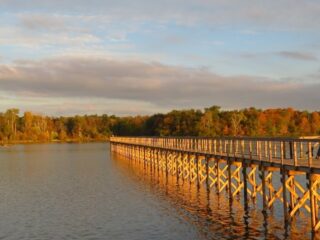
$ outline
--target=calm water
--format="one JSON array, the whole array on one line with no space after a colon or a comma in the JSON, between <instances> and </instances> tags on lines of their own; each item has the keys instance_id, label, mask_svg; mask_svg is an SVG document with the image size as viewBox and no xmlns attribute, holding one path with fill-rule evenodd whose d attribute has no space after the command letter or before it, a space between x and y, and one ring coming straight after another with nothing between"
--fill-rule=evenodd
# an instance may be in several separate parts
<instances>
[{"instance_id":1,"label":"calm water","mask_svg":"<svg viewBox=\"0 0 320 240\"><path fill-rule=\"evenodd\" d=\"M310 238L307 218L302 216L287 230L283 230L282 212L277 209L277 204L271 214L264 216L259 207L259 198L257 204L250 203L248 209L244 209L241 199L235 201L230 206L224 194L218 196L213 193L209 193L203 188L199 189L189 183L166 177L156 171L151 172L140 165L118 156L110 157L108 144L65 144L19 145L0 149L0 239L144 239L259 239Z\"/></svg>"}]
</instances>

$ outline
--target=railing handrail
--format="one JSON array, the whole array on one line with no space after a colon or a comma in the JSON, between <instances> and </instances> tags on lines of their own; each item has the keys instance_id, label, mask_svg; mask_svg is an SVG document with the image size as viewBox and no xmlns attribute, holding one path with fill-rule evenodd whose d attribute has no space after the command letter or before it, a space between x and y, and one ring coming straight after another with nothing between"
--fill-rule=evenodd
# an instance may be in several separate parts
<instances>
[{"instance_id":1,"label":"railing handrail","mask_svg":"<svg viewBox=\"0 0 320 240\"><path fill-rule=\"evenodd\" d=\"M244 157L255 160L281 163L281 165L288 164L295 166L311 167L314 166L313 160L320 158L320 139L308 138L304 137L300 138L279 138L269 137L265 138L245 137L161 137L134 137L114 136L110 138L110 142L115 142L145 146L187 151L198 153L203 153L224 156ZM316 167L320 169L320 165Z\"/></svg>"},{"instance_id":2,"label":"railing handrail","mask_svg":"<svg viewBox=\"0 0 320 240\"><path fill-rule=\"evenodd\" d=\"M304 142L320 142L320 136L297 137L261 137L241 136L231 136L211 137L191 136L111 136L110 139L113 138L126 138L155 139L196 139L227 140L242 140L263 141L285 141Z\"/></svg>"}]
</instances>

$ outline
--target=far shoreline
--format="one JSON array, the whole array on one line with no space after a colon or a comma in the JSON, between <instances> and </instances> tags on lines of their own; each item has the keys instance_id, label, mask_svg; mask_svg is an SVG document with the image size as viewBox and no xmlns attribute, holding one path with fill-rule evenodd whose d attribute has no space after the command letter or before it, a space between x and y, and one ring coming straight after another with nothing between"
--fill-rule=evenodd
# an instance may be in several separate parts
<instances>
[{"instance_id":1,"label":"far shoreline","mask_svg":"<svg viewBox=\"0 0 320 240\"><path fill-rule=\"evenodd\" d=\"M0 144L0 148L2 147L6 147L11 146L23 144L25 145L38 144L43 144L66 143L76 144L91 143L107 143L111 140L107 139L103 140L93 140L95 139L89 140L77 140L69 139L67 140L61 140L43 141L37 141L27 140L15 141L1 142Z\"/></svg>"}]
</instances>

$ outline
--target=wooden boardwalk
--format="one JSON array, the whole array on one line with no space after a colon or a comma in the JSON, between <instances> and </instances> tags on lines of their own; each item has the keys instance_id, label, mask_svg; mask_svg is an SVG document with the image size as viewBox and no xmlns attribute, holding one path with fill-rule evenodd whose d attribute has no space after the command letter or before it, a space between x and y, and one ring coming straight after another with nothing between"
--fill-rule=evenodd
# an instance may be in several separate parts
<instances>
[{"instance_id":1,"label":"wooden boardwalk","mask_svg":"<svg viewBox=\"0 0 320 240\"><path fill-rule=\"evenodd\" d=\"M164 172L195 183L199 186L204 185L209 189L216 188L218 194L225 190L228 192L230 201L242 192L246 202L250 198L255 199L258 195L262 197L264 212L273 207L276 201L280 201L283 207L285 224L289 223L301 210L310 213L311 230L315 233L320 229L319 205L320 197L320 159L317 158L320 139L303 138L258 138L236 137L214 138L174 137L110 137L112 151L138 161L146 165ZM274 184L273 176L276 171L282 176L278 184ZM305 184L301 184L301 177L305 177Z\"/></svg>"}]
</instances>

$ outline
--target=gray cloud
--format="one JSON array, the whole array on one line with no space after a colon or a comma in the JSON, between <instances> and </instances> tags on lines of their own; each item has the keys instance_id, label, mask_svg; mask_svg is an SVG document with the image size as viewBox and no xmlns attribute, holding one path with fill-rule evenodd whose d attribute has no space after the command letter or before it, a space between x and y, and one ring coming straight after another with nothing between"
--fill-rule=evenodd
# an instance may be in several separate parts
<instances>
[{"instance_id":1,"label":"gray cloud","mask_svg":"<svg viewBox=\"0 0 320 240\"><path fill-rule=\"evenodd\" d=\"M17 22L17 24L0 24L0 44L11 45L22 47L32 47L36 48L48 46L61 46L73 48L77 46L83 48L87 43L94 47L98 45L102 46L105 39L114 42L126 42L127 33L134 31L136 25L132 23L123 24L120 22L112 22L106 17L77 15L56 13L38 13L40 12L30 13L23 12L12 15Z\"/></svg>"},{"instance_id":2,"label":"gray cloud","mask_svg":"<svg viewBox=\"0 0 320 240\"><path fill-rule=\"evenodd\" d=\"M20 14L19 17L22 28L23 27L27 29L36 30L44 30L48 31L57 30L67 30L66 26L65 19L62 17L58 15L54 15L34 14Z\"/></svg>"},{"instance_id":3,"label":"gray cloud","mask_svg":"<svg viewBox=\"0 0 320 240\"><path fill-rule=\"evenodd\" d=\"M298 60L312 61L316 61L319 59L316 56L310 53L304 52L285 51L281 51L276 53L278 55L286 58Z\"/></svg>"},{"instance_id":4,"label":"gray cloud","mask_svg":"<svg viewBox=\"0 0 320 240\"><path fill-rule=\"evenodd\" d=\"M307 84L287 80L281 81L252 76L223 76L201 69L186 68L169 66L158 63L147 63L135 61L117 61L101 58L73 58L57 58L38 61L18 61L10 65L0 65L0 89L7 94L38 97L45 99L59 98L74 99L80 98L91 99L100 99L104 101L117 100L126 102L128 109L132 106L147 106L153 106L155 111L174 108L195 107L201 107L216 104L228 108L236 108L252 106L261 107L282 107L291 106L306 109L318 109L320 84L316 82ZM147 109L141 108L141 113ZM115 103L114 109L118 108Z\"/></svg>"},{"instance_id":5,"label":"gray cloud","mask_svg":"<svg viewBox=\"0 0 320 240\"><path fill-rule=\"evenodd\" d=\"M312 29L320 27L320 21L318 21L320 13L320 2L308 0L307 1L295 0L269 1L261 1L239 0L232 1L212 0L196 1L198 0L167 0L159 1L139 0L135 1L127 0L116 1L106 0L93 0L89 1L79 0L50 1L36 0L26 1L16 0L0 0L0 8L9 11L32 11L36 10L44 12L58 12L85 15L90 18L91 15L97 15L104 16L109 19L125 19L133 21L145 20L166 21L174 21L180 24L194 24L199 22L214 26L227 24L238 25L247 25L258 26L259 28L288 29Z\"/></svg>"},{"instance_id":6,"label":"gray cloud","mask_svg":"<svg viewBox=\"0 0 320 240\"><path fill-rule=\"evenodd\" d=\"M10 44L11 45L27 47L32 47L37 48L50 45L53 46L83 46L86 44L96 44L101 42L101 39L96 36L89 33L74 32L70 32L66 31L57 33L58 32L43 31L39 31L35 33L31 31L25 31L25 29L19 28L0 27L0 44L6 45Z\"/></svg>"}]
</instances>

